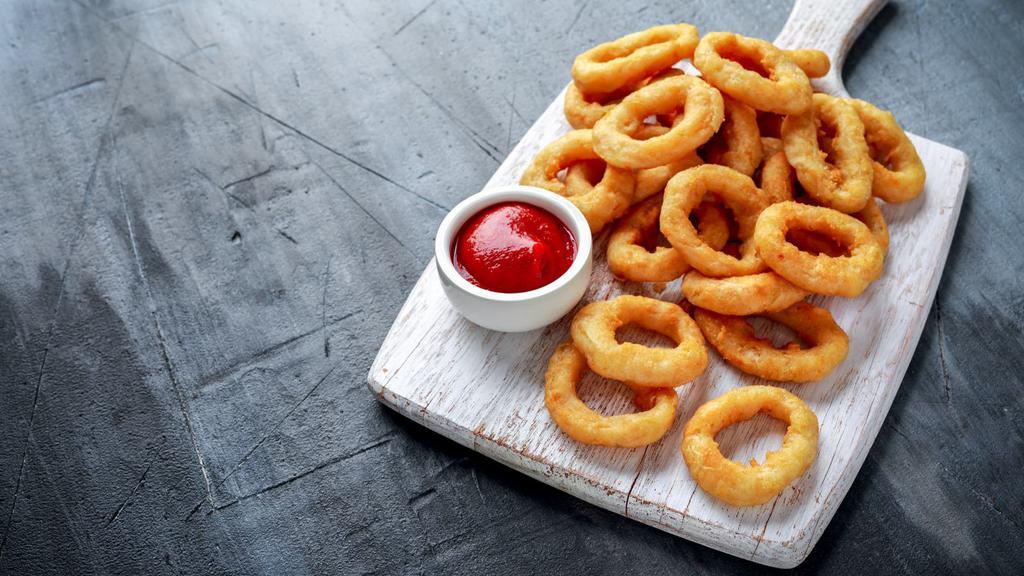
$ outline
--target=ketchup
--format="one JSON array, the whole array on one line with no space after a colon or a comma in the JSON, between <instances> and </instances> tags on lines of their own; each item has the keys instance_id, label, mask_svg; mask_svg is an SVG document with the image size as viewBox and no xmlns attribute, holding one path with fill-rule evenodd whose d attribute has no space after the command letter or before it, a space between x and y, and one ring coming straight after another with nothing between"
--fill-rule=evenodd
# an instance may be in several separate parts
<instances>
[{"instance_id":1,"label":"ketchup","mask_svg":"<svg viewBox=\"0 0 1024 576\"><path fill-rule=\"evenodd\" d=\"M561 220L546 210L523 202L504 202L486 208L475 214L459 229L452 246L452 261L457 271L467 280L478 287L495 292L514 293L530 291L549 284L558 278L572 265L577 249L576 239Z\"/></svg>"}]
</instances>

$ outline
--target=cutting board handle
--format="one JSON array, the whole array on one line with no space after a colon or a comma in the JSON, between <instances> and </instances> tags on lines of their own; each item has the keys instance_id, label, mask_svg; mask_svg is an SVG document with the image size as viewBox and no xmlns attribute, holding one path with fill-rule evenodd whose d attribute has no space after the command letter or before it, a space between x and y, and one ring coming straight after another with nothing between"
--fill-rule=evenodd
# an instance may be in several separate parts
<instances>
[{"instance_id":1,"label":"cutting board handle","mask_svg":"<svg viewBox=\"0 0 1024 576\"><path fill-rule=\"evenodd\" d=\"M827 75L813 82L816 89L838 96L848 96L842 80L842 68L846 55L858 36L888 0L796 0L788 20L774 43L783 48L814 48L826 52L831 60L831 69Z\"/></svg>"}]
</instances>

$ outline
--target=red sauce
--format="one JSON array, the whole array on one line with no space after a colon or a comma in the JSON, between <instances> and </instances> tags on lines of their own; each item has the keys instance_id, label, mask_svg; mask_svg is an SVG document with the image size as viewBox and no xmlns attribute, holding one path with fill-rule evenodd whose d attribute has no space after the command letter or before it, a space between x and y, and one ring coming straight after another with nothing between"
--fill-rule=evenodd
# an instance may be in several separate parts
<instances>
[{"instance_id":1,"label":"red sauce","mask_svg":"<svg viewBox=\"0 0 1024 576\"><path fill-rule=\"evenodd\" d=\"M577 250L576 239L561 220L546 210L523 202L504 202L486 208L475 214L459 229L452 246L452 261L457 271L472 284L493 292L514 293L530 291L549 284L561 276L571 266Z\"/></svg>"}]
</instances>

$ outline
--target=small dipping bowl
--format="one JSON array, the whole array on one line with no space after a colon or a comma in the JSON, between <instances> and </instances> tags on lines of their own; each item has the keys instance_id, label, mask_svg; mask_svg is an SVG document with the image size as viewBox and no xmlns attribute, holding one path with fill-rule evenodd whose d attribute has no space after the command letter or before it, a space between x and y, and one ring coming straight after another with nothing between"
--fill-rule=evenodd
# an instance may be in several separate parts
<instances>
[{"instance_id":1,"label":"small dipping bowl","mask_svg":"<svg viewBox=\"0 0 1024 576\"><path fill-rule=\"evenodd\" d=\"M445 294L456 310L468 320L484 328L504 332L523 332L543 327L558 320L573 308L585 294L591 277L592 259L592 240L589 225L580 210L563 197L536 187L512 185L486 189L467 198L454 207L442 221L435 239L435 261ZM577 249L573 262L565 273L549 284L533 290L517 293L502 293L484 289L469 282L456 269L452 261L453 241L464 223L483 209L502 202L523 202L546 210L558 218L575 237Z\"/></svg>"}]
</instances>

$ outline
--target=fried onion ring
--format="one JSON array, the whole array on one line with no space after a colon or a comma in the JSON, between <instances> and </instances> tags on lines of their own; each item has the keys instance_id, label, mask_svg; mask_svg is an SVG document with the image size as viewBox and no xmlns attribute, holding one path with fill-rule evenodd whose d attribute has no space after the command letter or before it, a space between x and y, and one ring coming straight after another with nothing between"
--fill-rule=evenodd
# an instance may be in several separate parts
<instances>
[{"instance_id":1,"label":"fried onion ring","mask_svg":"<svg viewBox=\"0 0 1024 576\"><path fill-rule=\"evenodd\" d=\"M757 221L753 238L754 245L766 264L784 278L802 289L825 295L856 296L881 275L883 268L883 250L870 229L865 224L853 217L827 208L787 201L771 205L763 211ZM848 248L848 256L833 257L825 254L813 255L802 250L787 240L787 235L791 229L807 230L833 238L841 245Z\"/></svg>"},{"instance_id":2,"label":"fried onion ring","mask_svg":"<svg viewBox=\"0 0 1024 576\"><path fill-rule=\"evenodd\" d=\"M586 367L585 357L570 341L560 344L549 360L545 378L545 404L552 418L561 429L574 440L588 444L619 447L635 447L648 445L659 440L672 427L679 398L672 388L648 388L634 391L634 403L642 412L631 414L604 416L593 411L578 397L577 386Z\"/></svg>"},{"instance_id":3,"label":"fried onion ring","mask_svg":"<svg viewBox=\"0 0 1024 576\"><path fill-rule=\"evenodd\" d=\"M761 188L768 198L770 204L794 199L794 176L793 171L786 158L784 152L779 151L769 156L767 156L761 168L760 182Z\"/></svg>"},{"instance_id":4,"label":"fried onion ring","mask_svg":"<svg viewBox=\"0 0 1024 576\"><path fill-rule=\"evenodd\" d=\"M787 116L782 125L782 136L786 157L795 170L799 181L810 196L823 205L849 214L863 209L872 192L872 164L864 134L864 126L852 105L842 99L818 93L813 96L814 109L803 114ZM823 150L819 143L819 132L832 133Z\"/></svg>"},{"instance_id":5,"label":"fried onion ring","mask_svg":"<svg viewBox=\"0 0 1024 576\"><path fill-rule=\"evenodd\" d=\"M763 153L761 138L754 109L731 98L724 98L724 110L725 118L717 133L702 147L702 156L706 162L726 166L751 177L762 161Z\"/></svg>"},{"instance_id":6,"label":"fried onion ring","mask_svg":"<svg viewBox=\"0 0 1024 576\"><path fill-rule=\"evenodd\" d=\"M915 198L923 192L926 176L924 166L914 146L891 112L882 110L863 100L852 99L848 102L853 106L864 126L866 140L872 160L873 173L872 194L889 203L897 203L906 202Z\"/></svg>"},{"instance_id":7,"label":"fried onion ring","mask_svg":"<svg viewBox=\"0 0 1024 576\"><path fill-rule=\"evenodd\" d=\"M864 209L852 215L865 224L872 233L884 252L887 251L890 241L890 237L887 225L882 212L876 201L873 199L866 204Z\"/></svg>"},{"instance_id":8,"label":"fried onion ring","mask_svg":"<svg viewBox=\"0 0 1024 576\"><path fill-rule=\"evenodd\" d=\"M759 214L768 204L764 193L756 187L749 177L724 166L706 164L682 172L673 177L666 186L659 228L672 245L682 253L688 264L707 276L718 277L747 275L763 271L765 266L750 240ZM701 239L689 219L690 212L698 206L707 193L713 193L730 209L738 226L737 234L742 243L740 247L740 259L715 249Z\"/></svg>"},{"instance_id":9,"label":"fried onion ring","mask_svg":"<svg viewBox=\"0 0 1024 576\"><path fill-rule=\"evenodd\" d=\"M788 484L805 473L817 455L819 428L817 417L804 401L790 392L777 387L755 385L736 388L698 408L685 427L681 451L691 475L702 489L718 499L735 506L751 506L765 503L782 492ZM768 452L762 465L753 461L748 465L733 461L722 454L715 437L721 430L738 422L751 419L760 411L787 424L787 431L779 450Z\"/></svg>"},{"instance_id":10,"label":"fried onion ring","mask_svg":"<svg viewBox=\"0 0 1024 576\"><path fill-rule=\"evenodd\" d=\"M643 31L624 36L616 40L598 45L577 56L572 67L572 75L581 90L590 93L609 93L652 76L691 56L698 41L698 29L692 25L682 23L652 27Z\"/></svg>"},{"instance_id":11,"label":"fried onion ring","mask_svg":"<svg viewBox=\"0 0 1024 576\"><path fill-rule=\"evenodd\" d=\"M691 269L679 251L671 247L655 246L653 253L644 246L655 244L662 201L662 197L652 197L635 207L617 223L609 238L606 254L609 269L618 277L637 282L669 282ZM727 216L721 206L704 201L695 211L700 237L710 246L720 250L729 239L729 226Z\"/></svg>"},{"instance_id":12,"label":"fried onion ring","mask_svg":"<svg viewBox=\"0 0 1024 576\"><path fill-rule=\"evenodd\" d=\"M694 311L694 318L707 340L727 362L745 373L771 380L790 382L810 382L823 378L845 359L849 348L849 340L846 334L835 322L828 310L803 302L798 302L784 310L756 315L783 325L793 330L808 347L804 348L798 342L791 342L780 348L774 346L770 340L757 337L753 326L743 317L725 315L699 308Z\"/></svg>"},{"instance_id":13,"label":"fried onion ring","mask_svg":"<svg viewBox=\"0 0 1024 576\"><path fill-rule=\"evenodd\" d=\"M805 196L797 197L792 167L787 162L784 153L780 152L766 159L761 169L761 188L769 197L770 204L794 199L800 202L816 205L811 199ZM800 249L836 256L844 255L846 251L834 240L823 235L799 229L790 231L790 238ZM890 239L888 228L881 210L874 199L868 201L862 210L851 215L868 226L882 248L883 252L887 250Z\"/></svg>"},{"instance_id":14,"label":"fried onion ring","mask_svg":"<svg viewBox=\"0 0 1024 576\"><path fill-rule=\"evenodd\" d=\"M569 124L575 129L591 128L626 96L641 87L669 76L682 75L682 71L674 68L670 68L650 78L646 78L632 85L625 86L613 92L605 94L592 94L582 91L575 82L571 82L567 88L563 102L563 110Z\"/></svg>"},{"instance_id":15,"label":"fried onion ring","mask_svg":"<svg viewBox=\"0 0 1024 576\"><path fill-rule=\"evenodd\" d=\"M812 88L807 76L787 54L767 41L724 32L713 32L705 35L698 44L693 57L693 63L706 81L731 97L756 109L782 114L801 114L811 109Z\"/></svg>"},{"instance_id":16,"label":"fried onion ring","mask_svg":"<svg viewBox=\"0 0 1024 576\"><path fill-rule=\"evenodd\" d=\"M697 307L732 316L743 316L783 310L807 297L808 293L790 283L774 272L765 272L751 275L726 278L708 278L695 270L686 274L681 285L682 291L687 300Z\"/></svg>"},{"instance_id":17,"label":"fried onion ring","mask_svg":"<svg viewBox=\"0 0 1024 576\"><path fill-rule=\"evenodd\" d=\"M543 188L565 197L581 210L590 225L592 233L596 234L608 223L623 214L631 204L635 185L632 172L612 166L606 166L600 182L585 194L569 195L565 183L559 180L557 175L564 168L578 162L599 159L592 146L592 135L590 130L577 130L568 133L543 148L524 172L520 180L521 184Z\"/></svg>"},{"instance_id":18,"label":"fried onion ring","mask_svg":"<svg viewBox=\"0 0 1024 576\"><path fill-rule=\"evenodd\" d=\"M762 141L763 156L766 159L778 152L783 151L783 147L781 139L774 137L762 135L761 141ZM758 118L763 117L759 113Z\"/></svg>"},{"instance_id":19,"label":"fried onion ring","mask_svg":"<svg viewBox=\"0 0 1024 576\"><path fill-rule=\"evenodd\" d=\"M797 49L793 50L782 50L809 78L819 78L824 76L830 71L830 60L827 54L822 51L811 49Z\"/></svg>"},{"instance_id":20,"label":"fried onion ring","mask_svg":"<svg viewBox=\"0 0 1024 576\"><path fill-rule=\"evenodd\" d=\"M592 128L595 123L609 111L630 91L624 90L606 94L589 95L582 92L575 82L571 82L566 90L563 107L565 116L569 124L575 129L581 129Z\"/></svg>"},{"instance_id":21,"label":"fried onion ring","mask_svg":"<svg viewBox=\"0 0 1024 576\"><path fill-rule=\"evenodd\" d=\"M662 193L666 184L675 174L692 167L700 165L704 162L695 150L679 160L660 166L635 171L636 184L634 198L634 204L644 200L654 195ZM643 140L666 134L670 128L658 125L644 125L636 134L637 138Z\"/></svg>"},{"instance_id":22,"label":"fried onion ring","mask_svg":"<svg viewBox=\"0 0 1024 576\"><path fill-rule=\"evenodd\" d=\"M687 383L703 373L707 365L707 354L702 335L693 320L676 304L640 296L624 295L611 300L592 302L580 310L572 321L570 331L574 343L585 356L591 369L602 376L643 387L674 387ZM615 332L621 327L631 323L664 335L678 343L675 348L653 348L630 342L618 343Z\"/></svg>"},{"instance_id":23,"label":"fried onion ring","mask_svg":"<svg viewBox=\"0 0 1024 576\"><path fill-rule=\"evenodd\" d=\"M700 79L692 76L679 75L667 77L647 85L626 97L612 110L597 122L593 130L595 152L610 164L627 168L639 169L660 166L683 159L712 137L724 119L724 103L720 93ZM647 117L676 111L682 108L682 114L674 119L672 127L665 134L641 140L638 133Z\"/></svg>"}]
</instances>

